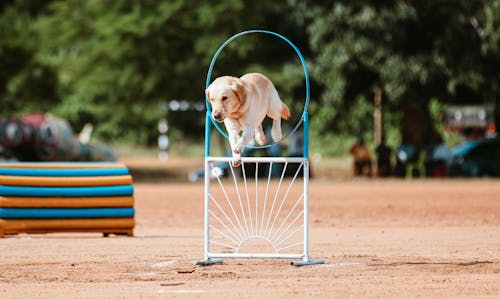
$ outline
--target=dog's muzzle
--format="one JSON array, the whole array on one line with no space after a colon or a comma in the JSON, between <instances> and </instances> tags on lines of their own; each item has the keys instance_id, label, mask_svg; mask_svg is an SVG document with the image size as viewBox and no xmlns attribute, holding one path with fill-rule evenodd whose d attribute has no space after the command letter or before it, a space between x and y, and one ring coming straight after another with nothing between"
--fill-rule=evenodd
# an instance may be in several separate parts
<instances>
[{"instance_id":1,"label":"dog's muzzle","mask_svg":"<svg viewBox=\"0 0 500 299\"><path fill-rule=\"evenodd\" d=\"M224 118L222 113L212 113L213 118L217 121L220 122L222 122Z\"/></svg>"}]
</instances>

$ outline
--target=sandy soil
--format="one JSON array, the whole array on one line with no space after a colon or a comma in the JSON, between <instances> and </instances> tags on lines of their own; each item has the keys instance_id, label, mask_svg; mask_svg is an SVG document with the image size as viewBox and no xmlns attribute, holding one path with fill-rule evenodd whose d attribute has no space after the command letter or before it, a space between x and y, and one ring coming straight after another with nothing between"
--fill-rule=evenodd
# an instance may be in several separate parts
<instances>
[{"instance_id":1,"label":"sandy soil","mask_svg":"<svg viewBox=\"0 0 500 299\"><path fill-rule=\"evenodd\" d=\"M500 298L500 180L418 180L410 182L395 180L313 180L310 185L311 258L324 258L326 264L299 268L291 266L288 260L262 260L226 259L224 264L205 267L191 265L192 259L203 259L203 185L199 183L136 183L136 224L135 237L116 237L104 238L98 234L56 234L8 237L0 240L0 298L256 298Z\"/></svg>"}]
</instances>

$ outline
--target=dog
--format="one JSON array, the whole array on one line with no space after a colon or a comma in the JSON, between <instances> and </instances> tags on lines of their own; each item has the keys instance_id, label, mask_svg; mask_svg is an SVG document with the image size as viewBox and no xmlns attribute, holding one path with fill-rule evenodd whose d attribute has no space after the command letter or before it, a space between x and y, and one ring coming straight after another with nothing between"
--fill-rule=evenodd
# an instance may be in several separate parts
<instances>
[{"instance_id":1,"label":"dog","mask_svg":"<svg viewBox=\"0 0 500 299\"><path fill-rule=\"evenodd\" d=\"M258 144L262 145L266 144L266 137L263 131L262 123L266 115L273 120L271 133L272 139L276 142L280 141L282 137L281 124L281 118L286 119L290 118L290 111L288 107L280 98L276 89L270 79L259 73L248 73L239 78L230 76L224 76L216 78L205 91L208 100L212 108L212 118L218 122L224 122L228 135L233 157L232 165L238 167L241 163L241 154L246 146L250 145L254 139Z\"/></svg>"}]
</instances>

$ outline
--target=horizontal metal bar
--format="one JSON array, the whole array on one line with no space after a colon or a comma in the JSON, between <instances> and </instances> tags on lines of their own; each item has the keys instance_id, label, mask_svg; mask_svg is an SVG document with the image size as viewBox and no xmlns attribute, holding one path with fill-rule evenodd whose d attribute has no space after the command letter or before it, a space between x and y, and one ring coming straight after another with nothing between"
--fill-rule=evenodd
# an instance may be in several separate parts
<instances>
[{"instance_id":1,"label":"horizontal metal bar","mask_svg":"<svg viewBox=\"0 0 500 299\"><path fill-rule=\"evenodd\" d=\"M248 162L252 163L259 162L271 162L286 163L284 162L293 163L300 163L308 160L307 158L301 157L243 157L241 158L242 162ZM207 157L205 158L207 162L229 162L233 161L234 158L230 157Z\"/></svg>"},{"instance_id":2,"label":"horizontal metal bar","mask_svg":"<svg viewBox=\"0 0 500 299\"><path fill-rule=\"evenodd\" d=\"M304 258L305 254L254 254L232 253L209 253L208 256L210 258L262 258L283 259L297 259Z\"/></svg>"}]
</instances>

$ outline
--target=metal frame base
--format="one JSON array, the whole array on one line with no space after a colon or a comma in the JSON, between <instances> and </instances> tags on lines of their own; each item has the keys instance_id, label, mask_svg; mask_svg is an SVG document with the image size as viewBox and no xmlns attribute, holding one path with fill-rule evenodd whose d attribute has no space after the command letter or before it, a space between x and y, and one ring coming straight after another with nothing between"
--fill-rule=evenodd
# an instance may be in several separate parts
<instances>
[{"instance_id":1,"label":"metal frame base","mask_svg":"<svg viewBox=\"0 0 500 299\"><path fill-rule=\"evenodd\" d=\"M323 259L311 260L307 259L309 260L297 261L292 261L291 264L292 265L297 267L314 265L323 264L325 263ZM208 259L204 260L198 260L192 261L193 265L204 266L208 266L216 264L221 264L223 263L223 259Z\"/></svg>"},{"instance_id":2,"label":"metal frame base","mask_svg":"<svg viewBox=\"0 0 500 299\"><path fill-rule=\"evenodd\" d=\"M322 259L319 259L315 260L311 260L295 261L291 262L291 265L298 267L311 265L324 264L324 260Z\"/></svg>"},{"instance_id":3,"label":"metal frame base","mask_svg":"<svg viewBox=\"0 0 500 299\"><path fill-rule=\"evenodd\" d=\"M192 262L194 264L192 265L207 266L217 264L221 264L223 263L223 259L208 259L204 260L196 260Z\"/></svg>"}]
</instances>

